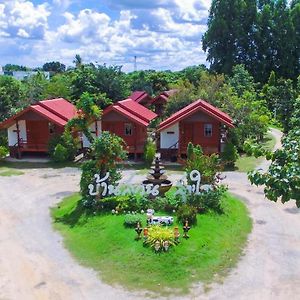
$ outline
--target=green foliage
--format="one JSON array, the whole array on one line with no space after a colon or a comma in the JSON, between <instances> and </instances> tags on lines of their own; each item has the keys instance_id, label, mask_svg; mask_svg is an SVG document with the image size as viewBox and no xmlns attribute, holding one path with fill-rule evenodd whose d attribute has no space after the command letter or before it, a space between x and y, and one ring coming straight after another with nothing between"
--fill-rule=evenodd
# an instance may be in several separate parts
<instances>
[{"instance_id":1,"label":"green foliage","mask_svg":"<svg viewBox=\"0 0 300 300\"><path fill-rule=\"evenodd\" d=\"M25 99L24 89L21 83L12 77L6 76L0 76L0 121L2 121L13 115L15 113L20 109L26 105L24 98Z\"/></svg>"},{"instance_id":2,"label":"green foliage","mask_svg":"<svg viewBox=\"0 0 300 300\"><path fill-rule=\"evenodd\" d=\"M197 209L194 207L190 205L185 204L181 206L180 206L176 212L177 217L177 221L182 224L185 224L185 221L188 221L189 225L193 225L197 224Z\"/></svg>"},{"instance_id":3,"label":"green foliage","mask_svg":"<svg viewBox=\"0 0 300 300\"><path fill-rule=\"evenodd\" d=\"M93 183L95 179L94 180L94 175L98 173L97 161L93 160L89 160L89 161L84 162L81 167L82 172L80 182L80 192L82 196L82 200L84 207L90 208L95 206L97 203L97 198L94 196L89 195L89 187L88 189L89 184Z\"/></svg>"},{"instance_id":4,"label":"green foliage","mask_svg":"<svg viewBox=\"0 0 300 300\"><path fill-rule=\"evenodd\" d=\"M230 74L234 65L242 63L249 65L254 53L254 46L253 42L254 34L254 28L256 13L256 1L252 0L244 1L240 1L222 0L224 1L213 0L211 4L210 12L208 20L208 29L203 38L203 50L208 52L207 60L211 63L211 69L220 73Z\"/></svg>"},{"instance_id":5,"label":"green foliage","mask_svg":"<svg viewBox=\"0 0 300 300\"><path fill-rule=\"evenodd\" d=\"M155 292L158 297L165 297L170 294L170 290L177 292L175 297L183 298L185 293L189 298L190 289L193 285L200 282L210 282L215 280L215 274L225 274L235 265L243 251L248 234L251 230L251 220L248 214L245 204L232 196L226 196L225 203L225 213L221 215L212 213L198 215L198 226L193 227L189 233L191 238L187 241L183 240L175 247L170 249L166 255L157 255L143 246L143 242L134 242L136 234L133 229L123 229L124 215L111 215L111 213L105 213L93 215L87 215L81 212L80 195L76 194L66 198L51 210L54 226L64 238L66 247L76 259L88 268L92 268L101 275L101 279L105 284L122 286L126 289L137 289L143 291L147 290ZM179 228L181 235L183 230Z\"/></svg>"},{"instance_id":6,"label":"green foliage","mask_svg":"<svg viewBox=\"0 0 300 300\"><path fill-rule=\"evenodd\" d=\"M234 167L235 163L239 156L237 150L237 149L233 144L228 142L228 143L225 144L224 151L221 153L220 157L222 161L225 165L225 166L230 167Z\"/></svg>"},{"instance_id":7,"label":"green foliage","mask_svg":"<svg viewBox=\"0 0 300 300\"><path fill-rule=\"evenodd\" d=\"M210 12L208 22L208 29L203 38L203 49L208 52L207 60L211 63L211 70L221 73L231 74L233 67L238 64L244 64L251 72L257 81L266 82L271 71L275 71L280 77L291 78L295 80L299 73L300 67L299 52L300 5L289 5L287 1L258 1L250 0L244 1L218 0L214 0L211 4Z\"/></svg>"},{"instance_id":8,"label":"green foliage","mask_svg":"<svg viewBox=\"0 0 300 300\"><path fill-rule=\"evenodd\" d=\"M42 94L44 99L58 98L60 97L64 98L68 100L71 96L71 76L68 74L60 74L60 73L51 77L51 78L47 85L46 85Z\"/></svg>"},{"instance_id":9,"label":"green foliage","mask_svg":"<svg viewBox=\"0 0 300 300\"><path fill-rule=\"evenodd\" d=\"M67 130L61 135L55 135L50 138L48 145L48 152L51 158L55 161L56 161L55 154L56 150L56 146L59 144L64 147L67 151L67 154L64 161L73 161L77 152L78 148L79 142L78 138L74 138L71 133Z\"/></svg>"},{"instance_id":10,"label":"green foliage","mask_svg":"<svg viewBox=\"0 0 300 300\"><path fill-rule=\"evenodd\" d=\"M53 156L53 160L56 162L64 162L68 160L68 151L63 145L59 144L57 144L54 151Z\"/></svg>"},{"instance_id":11,"label":"green foliage","mask_svg":"<svg viewBox=\"0 0 300 300\"><path fill-rule=\"evenodd\" d=\"M13 64L6 64L3 68L3 70L10 72L17 71L30 71L31 69L25 66Z\"/></svg>"},{"instance_id":12,"label":"green foliage","mask_svg":"<svg viewBox=\"0 0 300 300\"><path fill-rule=\"evenodd\" d=\"M144 244L149 246L154 249L155 249L156 244L159 243L159 252L165 251L164 248L164 243L167 242L169 247L174 246L176 245L173 231L171 228L159 226L160 225L152 225L148 230L148 237Z\"/></svg>"},{"instance_id":13,"label":"green foliage","mask_svg":"<svg viewBox=\"0 0 300 300\"><path fill-rule=\"evenodd\" d=\"M136 227L138 222L139 222L142 227L142 216L137 214L126 214L124 218L124 226L127 227Z\"/></svg>"},{"instance_id":14,"label":"green foliage","mask_svg":"<svg viewBox=\"0 0 300 300\"><path fill-rule=\"evenodd\" d=\"M151 166L152 163L155 157L156 151L156 146L154 142L150 139L148 139L146 145L145 144L144 157L145 161L147 165L147 166Z\"/></svg>"},{"instance_id":15,"label":"green foliage","mask_svg":"<svg viewBox=\"0 0 300 300\"><path fill-rule=\"evenodd\" d=\"M300 99L299 97L294 106L294 113L290 123L292 129L283 137L282 142L283 148L275 151L274 153L270 152L266 152L266 159L271 161L268 171L264 173L257 171L250 172L248 176L252 184L265 186L264 191L267 198L276 202L279 198L283 204L284 203L292 199L296 200L296 205L300 208L300 120Z\"/></svg>"},{"instance_id":16,"label":"green foliage","mask_svg":"<svg viewBox=\"0 0 300 300\"><path fill-rule=\"evenodd\" d=\"M98 174L102 177L104 177L108 171L110 175L107 183L110 184L115 185L117 181L121 179L121 173L118 171L117 162L126 159L126 152L124 149L124 141L119 137L106 131L103 131L100 137L96 138L91 146L91 154L92 160L86 161L82 166L82 174L80 184L81 193L84 200L86 206L92 206L96 204L97 200L96 196L90 196L88 192L88 185L94 182L94 175ZM101 195L98 197L101 198Z\"/></svg>"},{"instance_id":17,"label":"green foliage","mask_svg":"<svg viewBox=\"0 0 300 300\"><path fill-rule=\"evenodd\" d=\"M189 176L190 172L194 170L198 170L200 172L201 176L201 182L204 183L214 184L216 181L216 176L219 171L221 171L221 166L220 161L218 155L214 154L210 155L211 156L205 155L204 156L202 149L200 145L193 146L189 145L190 156L187 160L186 165L186 170L188 178L188 182L189 180Z\"/></svg>"},{"instance_id":18,"label":"green foliage","mask_svg":"<svg viewBox=\"0 0 300 300\"><path fill-rule=\"evenodd\" d=\"M65 72L66 68L67 67L63 64L57 61L51 61L53 62L48 62L44 64L42 68L44 70L42 71L47 71L51 73L52 74Z\"/></svg>"},{"instance_id":19,"label":"green foliage","mask_svg":"<svg viewBox=\"0 0 300 300\"><path fill-rule=\"evenodd\" d=\"M244 142L244 146L243 149L245 153L249 156L253 156L257 158L258 157L265 155L266 151L262 146L261 144L258 144L254 141L250 139L249 139Z\"/></svg>"},{"instance_id":20,"label":"green foliage","mask_svg":"<svg viewBox=\"0 0 300 300\"><path fill-rule=\"evenodd\" d=\"M238 96L241 97L246 91L254 92L255 88L254 82L254 78L250 75L248 71L245 67L245 66L241 64L233 67L233 71L232 69L233 74L228 80L229 84L231 85Z\"/></svg>"},{"instance_id":21,"label":"green foliage","mask_svg":"<svg viewBox=\"0 0 300 300\"><path fill-rule=\"evenodd\" d=\"M3 146L8 147L8 139L7 134L4 130L0 130L0 146Z\"/></svg>"},{"instance_id":22,"label":"green foliage","mask_svg":"<svg viewBox=\"0 0 300 300\"><path fill-rule=\"evenodd\" d=\"M205 213L211 211L219 213L223 213L223 208L222 201L227 190L227 188L223 185L219 185L221 186L214 186L212 190L204 191L200 194L199 195L193 194L188 196L187 204L192 206L196 208L198 212Z\"/></svg>"},{"instance_id":23,"label":"green foliage","mask_svg":"<svg viewBox=\"0 0 300 300\"><path fill-rule=\"evenodd\" d=\"M73 74L72 79L72 93L73 99L79 99L82 94L86 92L92 95L98 95L103 94L114 102L124 99L130 94L126 80L125 75L121 70L120 66L95 65L91 63L83 65L80 61L80 67L76 68Z\"/></svg>"},{"instance_id":24,"label":"green foliage","mask_svg":"<svg viewBox=\"0 0 300 300\"><path fill-rule=\"evenodd\" d=\"M27 96L31 103L35 103L39 101L44 99L44 92L47 87L49 83L45 76L43 72L37 72L39 73L33 75L26 78L23 83L25 90Z\"/></svg>"},{"instance_id":25,"label":"green foliage","mask_svg":"<svg viewBox=\"0 0 300 300\"><path fill-rule=\"evenodd\" d=\"M182 81L176 86L175 87L178 91L173 95L169 98L169 100L166 105L164 115L164 117L168 117L191 103L196 100L195 93L195 89L192 85L192 84L187 81Z\"/></svg>"},{"instance_id":26,"label":"green foliage","mask_svg":"<svg viewBox=\"0 0 300 300\"><path fill-rule=\"evenodd\" d=\"M0 160L4 158L8 155L9 151L8 151L7 147L3 146L0 146Z\"/></svg>"},{"instance_id":27,"label":"green foliage","mask_svg":"<svg viewBox=\"0 0 300 300\"><path fill-rule=\"evenodd\" d=\"M297 97L297 92L293 85L292 80L288 79L286 80L282 78L274 81L274 79L270 77L269 83L264 86L262 90L261 96L266 102L275 119L279 120L282 125L285 132L286 132L291 128L289 122L293 112L293 106Z\"/></svg>"},{"instance_id":28,"label":"green foliage","mask_svg":"<svg viewBox=\"0 0 300 300\"><path fill-rule=\"evenodd\" d=\"M78 110L78 116L74 117L73 119L69 120L66 126L66 130L69 131L79 131L85 134L90 143L93 143L94 139L89 127L90 123L91 123L100 118L102 111L96 104L95 99L93 96L88 93L84 92L86 93L83 93L76 105L76 106Z\"/></svg>"}]
</instances>

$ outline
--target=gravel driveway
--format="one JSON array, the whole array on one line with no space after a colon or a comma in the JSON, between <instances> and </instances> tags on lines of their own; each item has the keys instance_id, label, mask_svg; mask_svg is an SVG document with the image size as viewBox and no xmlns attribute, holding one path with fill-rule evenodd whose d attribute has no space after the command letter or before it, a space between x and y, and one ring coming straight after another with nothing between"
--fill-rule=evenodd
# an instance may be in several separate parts
<instances>
[{"instance_id":1,"label":"gravel driveway","mask_svg":"<svg viewBox=\"0 0 300 300\"><path fill-rule=\"evenodd\" d=\"M112 287L101 282L95 272L79 265L63 247L62 238L52 229L49 208L59 202L61 198L78 190L78 185L80 174L78 170L72 168L58 169L50 169L46 168L26 170L24 175L13 177L0 177L0 299L26 300L37 299L69 300L85 299L89 300L98 299L146 299L145 295L132 293L117 287ZM227 172L226 182L230 185L230 191L243 198L249 208L253 221L253 230L249 238L249 242L244 255L238 265L222 283L212 284L208 292L204 293L202 285L195 287L192 293L185 299L290 299L300 299L300 210L296 208L294 203L288 203L284 205L273 203L264 199L262 188L257 188L249 185L246 174L231 172ZM133 182L145 176L134 176L133 171L125 171L128 181ZM172 174L172 180L178 180L180 175ZM273 134L280 137L279 133L273 130Z\"/></svg>"}]
</instances>

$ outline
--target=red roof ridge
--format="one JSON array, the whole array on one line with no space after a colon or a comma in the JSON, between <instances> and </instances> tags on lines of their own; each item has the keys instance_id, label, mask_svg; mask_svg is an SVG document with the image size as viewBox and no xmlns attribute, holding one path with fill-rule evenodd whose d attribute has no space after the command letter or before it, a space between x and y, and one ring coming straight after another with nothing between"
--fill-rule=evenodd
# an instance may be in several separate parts
<instances>
[{"instance_id":1,"label":"red roof ridge","mask_svg":"<svg viewBox=\"0 0 300 300\"><path fill-rule=\"evenodd\" d=\"M162 122L160 123L158 131L162 131L161 130L169 127L175 123L199 110L201 110L222 122L231 127L233 127L232 120L229 115L221 111L221 110L205 101L206 100L198 99L187 106L178 111Z\"/></svg>"},{"instance_id":2,"label":"red roof ridge","mask_svg":"<svg viewBox=\"0 0 300 300\"><path fill-rule=\"evenodd\" d=\"M140 104L129 98L124 100L115 103L104 109L103 114L103 116L113 110L117 111L125 115L134 121L135 121L145 126L149 125L150 121L157 117L157 114L156 114L147 108Z\"/></svg>"},{"instance_id":3,"label":"red roof ridge","mask_svg":"<svg viewBox=\"0 0 300 300\"><path fill-rule=\"evenodd\" d=\"M148 122L157 117L157 114L153 112L147 108L135 101L129 98L124 100L116 102L117 106L118 105L129 111L138 117Z\"/></svg>"},{"instance_id":4,"label":"red roof ridge","mask_svg":"<svg viewBox=\"0 0 300 300\"><path fill-rule=\"evenodd\" d=\"M46 103L53 102L58 100L61 101L61 100L68 101L62 98L56 98L54 99L50 99L39 101L37 104L41 106L52 113L67 121L68 121L68 118L51 108L44 104Z\"/></svg>"},{"instance_id":5,"label":"red roof ridge","mask_svg":"<svg viewBox=\"0 0 300 300\"><path fill-rule=\"evenodd\" d=\"M57 98L55 99L43 100L29 106L13 116L0 123L0 128L5 128L18 117L31 110L43 116L49 120L61 126L64 126L70 118L71 119L76 113L76 109L74 105L63 98ZM65 111L67 115L64 115L60 112L50 107L45 104L46 103L54 102L54 100L59 101L64 104L61 111Z\"/></svg>"}]
</instances>

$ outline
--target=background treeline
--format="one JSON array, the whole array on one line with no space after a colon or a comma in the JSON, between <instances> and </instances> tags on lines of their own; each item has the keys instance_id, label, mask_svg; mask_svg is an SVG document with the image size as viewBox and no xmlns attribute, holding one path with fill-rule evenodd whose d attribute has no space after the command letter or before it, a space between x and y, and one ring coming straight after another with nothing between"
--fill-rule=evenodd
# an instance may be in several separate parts
<instances>
[{"instance_id":1,"label":"background treeline","mask_svg":"<svg viewBox=\"0 0 300 300\"><path fill-rule=\"evenodd\" d=\"M292 112L294 103L299 93L300 81L286 78L278 77L274 70L270 73L267 83L257 82L244 65L237 65L233 67L230 75L215 73L202 65L189 67L177 72L148 70L129 73L123 73L120 66L95 65L91 63L85 64L81 62L76 67L65 70L61 68L51 70L52 77L48 81L42 72L20 81L8 76L0 76L0 120L4 120L26 106L40 100L61 97L71 100L75 103L85 91L89 93L99 107L103 109L110 104L128 97L135 90L144 90L154 97L163 91L171 89L179 90L168 102L163 119L197 99L201 98L220 108L233 117L237 127L232 133L231 137L235 145L240 149L246 139L261 140L271 122L283 127L286 132L289 128L289 119ZM44 64L58 66L58 62Z\"/></svg>"},{"instance_id":2,"label":"background treeline","mask_svg":"<svg viewBox=\"0 0 300 300\"><path fill-rule=\"evenodd\" d=\"M208 29L203 38L203 49L208 52L208 60L211 64L211 69L219 73L231 74L233 67L237 64L244 64L254 77L255 81L266 82L271 71L274 71L278 77L289 78L295 80L299 74L300 70L300 0L294 0L290 1L282 0L213 0L211 6L208 22Z\"/></svg>"},{"instance_id":3,"label":"background treeline","mask_svg":"<svg viewBox=\"0 0 300 300\"><path fill-rule=\"evenodd\" d=\"M63 97L76 103L83 93L88 93L102 110L111 103L127 98L134 90L144 90L154 97L164 90L174 89L178 91L168 102L163 119L197 99L201 98L220 108L232 116L237 126L230 134L231 141L241 151L246 140L261 141L270 123L280 126L287 133L291 126L290 120L296 100L300 92L300 80L299 76L300 54L300 0L294 0L289 4L283 0L266 0L262 1L244 0L224 0L220 1L214 0L211 6L207 31L203 37L203 48L208 54L207 60L211 63L209 70L205 65L190 66L180 71L163 71L147 70L124 73L121 66L100 65L83 61L80 56L76 54L73 66L67 67L59 62L47 62L35 71L48 71L52 75L48 81L41 72L22 81L18 81L9 76L0 76L0 122L19 110L39 100ZM31 70L27 67L9 64L4 67L4 71Z\"/></svg>"}]
</instances>

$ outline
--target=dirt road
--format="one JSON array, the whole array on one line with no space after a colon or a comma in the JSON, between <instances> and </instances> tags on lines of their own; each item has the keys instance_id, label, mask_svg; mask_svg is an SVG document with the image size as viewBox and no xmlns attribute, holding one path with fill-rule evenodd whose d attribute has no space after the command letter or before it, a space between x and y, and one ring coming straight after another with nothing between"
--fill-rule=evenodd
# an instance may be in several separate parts
<instances>
[{"instance_id":1,"label":"dirt road","mask_svg":"<svg viewBox=\"0 0 300 300\"><path fill-rule=\"evenodd\" d=\"M64 248L59 234L53 231L48 208L59 202L61 198L78 190L79 170L68 168L55 170L46 168L26 170L24 175L13 177L0 177L0 299L22 300L41 299L62 300L125 299L146 299L142 294L135 294L116 287L112 287L101 282L95 272L79 265ZM231 191L245 200L253 219L253 230L249 238L249 242L244 255L238 265L225 280L222 284L213 284L208 292L204 293L202 286L196 287L185 299L290 299L299 299L300 291L300 210L295 208L294 202L283 205L273 203L264 199L262 189L250 186L244 173L229 172L226 179ZM126 171L126 177L128 181L133 182L142 176L135 176L132 171ZM177 180L181 175L172 175L173 179Z\"/></svg>"}]
</instances>

